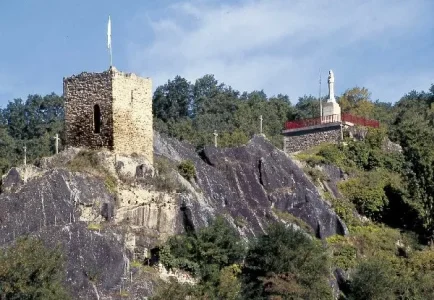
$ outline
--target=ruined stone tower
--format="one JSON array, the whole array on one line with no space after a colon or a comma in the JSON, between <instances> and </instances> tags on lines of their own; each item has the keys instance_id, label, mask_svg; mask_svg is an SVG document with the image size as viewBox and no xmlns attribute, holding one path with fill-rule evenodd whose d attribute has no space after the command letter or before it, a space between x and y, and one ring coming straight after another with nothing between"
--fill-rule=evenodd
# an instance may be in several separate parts
<instances>
[{"instance_id":1,"label":"ruined stone tower","mask_svg":"<svg viewBox=\"0 0 434 300\"><path fill-rule=\"evenodd\" d=\"M93 149L106 148L116 153L128 155L134 153L143 155L153 164L152 89L152 82L150 78L142 78L130 73L119 72L112 66L110 69L101 73L90 73L86 72L63 79L65 103L65 118L66 146L83 147Z\"/></svg>"}]
</instances>

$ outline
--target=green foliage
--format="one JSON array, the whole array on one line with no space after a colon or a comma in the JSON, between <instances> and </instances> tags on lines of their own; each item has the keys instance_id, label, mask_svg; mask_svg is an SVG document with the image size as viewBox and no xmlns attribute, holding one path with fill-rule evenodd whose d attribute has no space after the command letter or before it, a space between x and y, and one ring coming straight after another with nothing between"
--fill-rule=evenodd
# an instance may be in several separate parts
<instances>
[{"instance_id":1,"label":"green foliage","mask_svg":"<svg viewBox=\"0 0 434 300\"><path fill-rule=\"evenodd\" d=\"M70 171L75 172L83 172L91 174L98 177L102 178L107 189L110 193L115 194L117 187L117 181L115 177L100 163L98 156L98 152L94 150L81 150L74 158L67 163L67 167Z\"/></svg>"},{"instance_id":2,"label":"green foliage","mask_svg":"<svg viewBox=\"0 0 434 300\"><path fill-rule=\"evenodd\" d=\"M224 84L217 81L213 75L205 75L194 83L190 83L178 76L164 85L157 88L153 98L154 124L154 128L162 133L191 143L198 148L212 144L214 140L213 133L216 129L219 134L219 147L226 147L244 145L255 134L259 133L259 116L263 116L263 130L272 143L282 148L281 130L285 121L295 118L297 109L293 107L287 96L280 94L269 98L263 91L257 91L241 93Z\"/></svg>"},{"instance_id":3,"label":"green foliage","mask_svg":"<svg viewBox=\"0 0 434 300\"><path fill-rule=\"evenodd\" d=\"M329 181L329 179L325 173L321 170L315 167L305 167L304 170L305 173L310 176L310 177L316 185L318 182Z\"/></svg>"},{"instance_id":4,"label":"green foliage","mask_svg":"<svg viewBox=\"0 0 434 300\"><path fill-rule=\"evenodd\" d=\"M220 299L236 300L241 298L241 285L240 276L242 271L239 265L235 264L225 267L220 271L219 280L219 284L217 290L217 294Z\"/></svg>"},{"instance_id":5,"label":"green foliage","mask_svg":"<svg viewBox=\"0 0 434 300\"><path fill-rule=\"evenodd\" d=\"M23 147L27 145L27 162L32 163L42 156L48 156L54 154L54 143L53 136L58 133L62 141L64 138L64 123L63 98L53 93L45 96L35 95L29 95L25 102L21 99L15 99L9 102L6 107L0 110L0 175L4 174L11 167L22 163L24 154ZM60 150L63 146L60 142Z\"/></svg>"},{"instance_id":6,"label":"green foliage","mask_svg":"<svg viewBox=\"0 0 434 300\"><path fill-rule=\"evenodd\" d=\"M185 160L187 161L182 161L178 166L178 170L181 176L182 176L188 180L194 179L196 176L196 172L195 167L193 162L189 160Z\"/></svg>"},{"instance_id":7,"label":"green foliage","mask_svg":"<svg viewBox=\"0 0 434 300\"><path fill-rule=\"evenodd\" d=\"M102 229L102 225L99 223L89 223L87 228L90 230L97 231L101 230Z\"/></svg>"},{"instance_id":8,"label":"green foliage","mask_svg":"<svg viewBox=\"0 0 434 300\"><path fill-rule=\"evenodd\" d=\"M363 214L373 219L377 219L381 217L381 213L388 204L388 199L385 193L384 187L385 187L387 183L384 172L377 171L365 172L359 177L349 179L338 184L340 190L349 200L355 204L358 211Z\"/></svg>"},{"instance_id":9,"label":"green foliage","mask_svg":"<svg viewBox=\"0 0 434 300\"><path fill-rule=\"evenodd\" d=\"M379 259L370 259L361 263L356 270L351 283L351 289L349 299L360 300L371 300L396 299L394 292L397 286L397 281L396 274L391 263L385 260Z\"/></svg>"},{"instance_id":10,"label":"green foliage","mask_svg":"<svg viewBox=\"0 0 434 300\"><path fill-rule=\"evenodd\" d=\"M159 255L161 263L168 268L177 268L189 272L200 279L199 285L194 289L188 289L187 293L190 295L227 295L235 298L238 294L238 277L239 273L237 264L241 262L245 252L245 248L236 231L221 217L217 217L209 226L201 229L195 233L188 233L181 235L171 237L163 247L161 247Z\"/></svg>"},{"instance_id":11,"label":"green foliage","mask_svg":"<svg viewBox=\"0 0 434 300\"><path fill-rule=\"evenodd\" d=\"M279 210L280 209L273 208L272 211L276 214L278 218L286 222L297 225L307 233L311 234L315 234L314 229L301 219L296 217L288 212Z\"/></svg>"},{"instance_id":12,"label":"green foliage","mask_svg":"<svg viewBox=\"0 0 434 300\"><path fill-rule=\"evenodd\" d=\"M166 246L162 248L160 255L162 264L170 268L178 268L183 269L208 280L217 281L218 271L224 267L231 265L240 261L244 252L244 247L238 237L237 233L221 216L214 220L210 226L200 229L196 234L188 234L171 237L168 241Z\"/></svg>"},{"instance_id":13,"label":"green foliage","mask_svg":"<svg viewBox=\"0 0 434 300\"><path fill-rule=\"evenodd\" d=\"M339 166L342 166L345 160L345 154L340 146L335 144L328 144L326 143L320 146L318 150L318 156L322 158L323 163L327 163L332 164Z\"/></svg>"},{"instance_id":14,"label":"green foliage","mask_svg":"<svg viewBox=\"0 0 434 300\"><path fill-rule=\"evenodd\" d=\"M80 172L87 171L100 168L100 163L96 151L88 150L81 150L72 160L68 162L67 166L71 171L76 172Z\"/></svg>"},{"instance_id":15,"label":"green foliage","mask_svg":"<svg viewBox=\"0 0 434 300\"><path fill-rule=\"evenodd\" d=\"M330 202L331 203L334 210L339 217L348 225L353 225L351 226L359 225L360 222L358 220L355 215L356 209L355 205L352 202L345 198L336 198L332 196L329 192L324 192L324 198Z\"/></svg>"},{"instance_id":16,"label":"green foliage","mask_svg":"<svg viewBox=\"0 0 434 300\"><path fill-rule=\"evenodd\" d=\"M372 117L374 110L374 104L370 100L371 94L366 88L355 87L351 89L347 89L341 97L339 97L338 101L341 107L342 112L349 113L363 117L370 118Z\"/></svg>"},{"instance_id":17,"label":"green foliage","mask_svg":"<svg viewBox=\"0 0 434 300\"><path fill-rule=\"evenodd\" d=\"M196 296L197 292L195 287L189 284L185 283L180 283L175 279L171 279L169 283L165 283L159 286L158 287L154 295L149 299L154 300L167 300L165 299L182 300L189 299L193 300L200 299Z\"/></svg>"},{"instance_id":18,"label":"green foliage","mask_svg":"<svg viewBox=\"0 0 434 300\"><path fill-rule=\"evenodd\" d=\"M317 241L309 238L303 233L279 223L272 225L268 230L267 234L259 237L258 240L253 242L247 254L245 261L245 282L247 283L244 289L244 297L248 299L266 299L282 297L293 299L331 299L331 291L328 285L329 265L329 259L321 244Z\"/></svg>"},{"instance_id":19,"label":"green foliage","mask_svg":"<svg viewBox=\"0 0 434 300\"><path fill-rule=\"evenodd\" d=\"M64 259L59 247L53 248L48 248L39 240L32 238L19 238L13 245L6 249L0 251L0 298L5 299L57 299L71 299L63 285L64 273Z\"/></svg>"},{"instance_id":20,"label":"green foliage","mask_svg":"<svg viewBox=\"0 0 434 300\"><path fill-rule=\"evenodd\" d=\"M147 178L146 182L151 184L156 190L161 191L171 192L175 191L179 191L182 189L181 185L176 177L175 170L176 166L175 163L164 157L156 156L154 159L154 167L157 174L152 178Z\"/></svg>"},{"instance_id":21,"label":"green foliage","mask_svg":"<svg viewBox=\"0 0 434 300\"><path fill-rule=\"evenodd\" d=\"M434 89L432 85L429 93L414 91L404 96L396 105L397 111L392 133L399 142L403 148L403 153L407 162L408 170L405 175L406 177L408 193L406 201L416 213L412 221L416 229L423 231L426 238L430 240L434 238L434 154L434 130L433 123L434 112L431 108L434 101Z\"/></svg>"},{"instance_id":22,"label":"green foliage","mask_svg":"<svg viewBox=\"0 0 434 300\"><path fill-rule=\"evenodd\" d=\"M243 145L247 143L249 139L246 134L242 131L238 129L235 129L232 133L230 132L225 132L219 136L219 138L218 143L219 147L234 147Z\"/></svg>"},{"instance_id":23,"label":"green foliage","mask_svg":"<svg viewBox=\"0 0 434 300\"><path fill-rule=\"evenodd\" d=\"M327 241L331 250L332 254L332 265L340 268L346 270L353 268L357 265L357 248L346 238L339 235L335 235L328 238L327 237Z\"/></svg>"},{"instance_id":24,"label":"green foliage","mask_svg":"<svg viewBox=\"0 0 434 300\"><path fill-rule=\"evenodd\" d=\"M240 216L235 217L234 220L235 225L241 228L245 227L248 223L245 218L239 215Z\"/></svg>"}]
</instances>

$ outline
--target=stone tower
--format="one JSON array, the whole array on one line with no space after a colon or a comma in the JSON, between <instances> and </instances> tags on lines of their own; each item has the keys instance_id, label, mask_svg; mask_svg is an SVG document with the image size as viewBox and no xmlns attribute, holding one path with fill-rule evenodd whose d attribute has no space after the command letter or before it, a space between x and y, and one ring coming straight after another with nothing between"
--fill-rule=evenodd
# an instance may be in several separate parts
<instances>
[{"instance_id":1,"label":"stone tower","mask_svg":"<svg viewBox=\"0 0 434 300\"><path fill-rule=\"evenodd\" d=\"M130 73L120 72L111 66L110 69L101 73L89 73L85 72L63 79L65 103L65 118L66 146L83 147L93 149L106 148L116 153L128 155L134 153L144 155L149 162L153 164L153 137L152 94L152 82L150 78L142 78Z\"/></svg>"}]
</instances>

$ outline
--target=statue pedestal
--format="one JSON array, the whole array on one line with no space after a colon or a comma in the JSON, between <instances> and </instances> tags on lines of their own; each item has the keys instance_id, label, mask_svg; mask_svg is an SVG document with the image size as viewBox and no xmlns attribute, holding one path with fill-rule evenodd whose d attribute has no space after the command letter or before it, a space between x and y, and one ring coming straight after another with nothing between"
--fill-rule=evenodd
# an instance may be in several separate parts
<instances>
[{"instance_id":1,"label":"statue pedestal","mask_svg":"<svg viewBox=\"0 0 434 300\"><path fill-rule=\"evenodd\" d=\"M333 122L340 122L341 120L341 109L338 103L334 101L330 101L323 104L323 111L322 122L326 123Z\"/></svg>"}]
</instances>

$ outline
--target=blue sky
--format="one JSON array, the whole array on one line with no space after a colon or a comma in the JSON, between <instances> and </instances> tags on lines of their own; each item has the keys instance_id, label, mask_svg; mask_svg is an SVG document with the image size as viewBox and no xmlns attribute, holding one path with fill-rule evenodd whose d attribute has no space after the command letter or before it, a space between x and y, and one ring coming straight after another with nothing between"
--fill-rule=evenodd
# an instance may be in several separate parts
<instances>
[{"instance_id":1,"label":"blue sky","mask_svg":"<svg viewBox=\"0 0 434 300\"><path fill-rule=\"evenodd\" d=\"M85 71L103 71L109 67L106 31L108 14L112 19L113 64L120 70L134 73L153 78L154 88L179 74L191 81L206 74L214 74L217 79L241 91L263 90L270 95L281 93L289 95L293 103L304 94L318 95L318 74L320 69L325 84L329 68L334 70L337 95L354 86L364 86L372 92L372 98L392 103L411 90L427 90L434 81L434 1L430 0L270 0L258 1L250 0L228 1L204 0L182 1L156 0L139 1L91 0L62 1L54 0L30 0L26 1L0 1L0 106L17 97L25 98L29 94L62 93L62 78ZM327 87L323 83L322 93L327 94Z\"/></svg>"}]
</instances>

